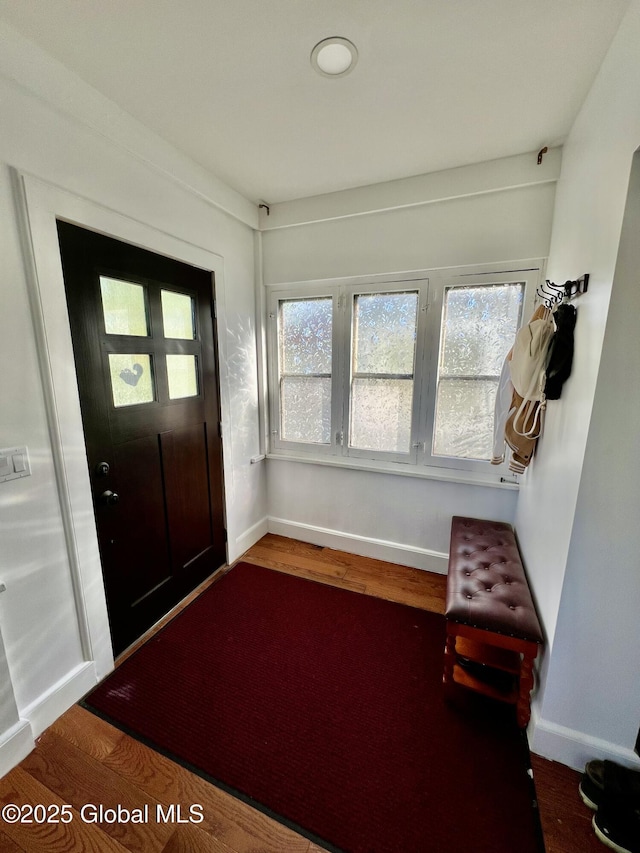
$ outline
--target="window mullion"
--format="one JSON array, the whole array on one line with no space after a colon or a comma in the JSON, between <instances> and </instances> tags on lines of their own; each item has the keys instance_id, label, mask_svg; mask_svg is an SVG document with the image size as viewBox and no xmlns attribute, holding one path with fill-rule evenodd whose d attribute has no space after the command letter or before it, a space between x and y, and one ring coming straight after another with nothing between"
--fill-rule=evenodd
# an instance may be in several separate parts
<instances>
[{"instance_id":1,"label":"window mullion","mask_svg":"<svg viewBox=\"0 0 640 853\"><path fill-rule=\"evenodd\" d=\"M419 287L419 305L416 326L416 346L413 379L413 393L411 431L411 456L413 464L417 463L419 453L424 453L425 445L425 414L426 410L425 373L427 366L427 332L429 308L429 280L425 280Z\"/></svg>"},{"instance_id":2,"label":"window mullion","mask_svg":"<svg viewBox=\"0 0 640 853\"><path fill-rule=\"evenodd\" d=\"M334 447L334 452L340 455L345 455L346 417L349 390L348 386L349 378L347 369L349 346L347 298L345 287L340 287L335 290L334 299L333 375L332 392L332 443Z\"/></svg>"}]
</instances>

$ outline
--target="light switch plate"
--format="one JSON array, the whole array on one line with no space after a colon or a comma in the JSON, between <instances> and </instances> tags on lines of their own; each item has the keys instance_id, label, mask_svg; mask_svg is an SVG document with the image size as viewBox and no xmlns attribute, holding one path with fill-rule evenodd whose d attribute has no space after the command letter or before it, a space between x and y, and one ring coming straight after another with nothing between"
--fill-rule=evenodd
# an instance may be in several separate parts
<instances>
[{"instance_id":1,"label":"light switch plate","mask_svg":"<svg viewBox=\"0 0 640 853\"><path fill-rule=\"evenodd\" d=\"M20 446L0 449L0 483L29 476L31 472L27 446Z\"/></svg>"}]
</instances>

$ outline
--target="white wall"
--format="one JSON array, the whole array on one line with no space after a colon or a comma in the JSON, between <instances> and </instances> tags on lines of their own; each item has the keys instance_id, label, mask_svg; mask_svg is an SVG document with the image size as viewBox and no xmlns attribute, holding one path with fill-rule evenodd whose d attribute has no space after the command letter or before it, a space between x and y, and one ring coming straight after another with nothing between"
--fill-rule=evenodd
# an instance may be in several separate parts
<instances>
[{"instance_id":1,"label":"white wall","mask_svg":"<svg viewBox=\"0 0 640 853\"><path fill-rule=\"evenodd\" d=\"M558 617L555 646L548 673L544 705L544 717L568 728L577 727L588 735L631 749L640 728L640 631L638 625L640 610L640 484L638 479L637 442L640 419L640 337L638 330L640 307L640 154L636 154L625 215L581 480ZM573 689L568 692L563 684L563 675L571 671Z\"/></svg>"},{"instance_id":2,"label":"white wall","mask_svg":"<svg viewBox=\"0 0 640 853\"><path fill-rule=\"evenodd\" d=\"M555 149L541 167L536 165L536 153L386 184L273 206L269 215L261 218L264 280L265 286L287 282L539 258L548 254L556 179L560 165L560 151ZM514 522L517 492L498 488L307 464L268 458L269 529L286 535L437 571L446 571L451 515L458 514Z\"/></svg>"},{"instance_id":3,"label":"white wall","mask_svg":"<svg viewBox=\"0 0 640 853\"><path fill-rule=\"evenodd\" d=\"M633 153L640 141L640 1L633 1L564 147L547 275L556 282L590 272L589 293L579 298L574 369L560 401L549 403L543 439L519 496L516 525L526 564L535 591L548 638L543 680L534 708L533 749L579 768L592 756L629 759L640 720L640 680L638 670L638 607L640 603L640 575L637 555L639 498L637 485L638 371L637 353L638 263L633 267L624 252L617 267L616 263Z\"/></svg>"},{"instance_id":4,"label":"white wall","mask_svg":"<svg viewBox=\"0 0 640 853\"><path fill-rule=\"evenodd\" d=\"M254 247L252 226L258 225L255 207L177 153L5 25L0 25L0 256L2 260L0 327L0 408L0 447L28 444L33 475L0 485L0 580L8 587L0 597L0 619L13 696L21 719L31 723L34 735L85 691L92 672L84 655L73 593L69 554L64 533L40 368L10 180L10 165L98 204L115 217L152 229L159 246L173 237L223 257L223 328L218 329L225 358L222 370L226 502L230 558L235 558L257 533L267 510L264 466L249 464L259 449L255 339ZM0 730L0 775L6 767ZM12 698L3 695L3 708L11 709ZM79 510L91 519L91 503ZM73 384L73 366L69 364L69 380Z\"/></svg>"},{"instance_id":5,"label":"white wall","mask_svg":"<svg viewBox=\"0 0 640 853\"><path fill-rule=\"evenodd\" d=\"M322 545L446 574L452 514L498 519L513 523L517 491L374 472L268 459L268 487L269 531Z\"/></svg>"},{"instance_id":6,"label":"white wall","mask_svg":"<svg viewBox=\"0 0 640 853\"><path fill-rule=\"evenodd\" d=\"M430 203L332 219L263 232L264 281L266 285L315 279L408 271L546 257L549 247L555 183L549 179L544 183L435 201ZM481 172L482 165L474 167Z\"/></svg>"}]
</instances>

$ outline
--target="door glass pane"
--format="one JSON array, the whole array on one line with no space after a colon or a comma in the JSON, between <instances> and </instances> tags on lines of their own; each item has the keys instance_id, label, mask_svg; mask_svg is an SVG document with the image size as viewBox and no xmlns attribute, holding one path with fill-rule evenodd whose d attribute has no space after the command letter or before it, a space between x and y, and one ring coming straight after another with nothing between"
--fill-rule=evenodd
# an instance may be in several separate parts
<instances>
[{"instance_id":1,"label":"door glass pane","mask_svg":"<svg viewBox=\"0 0 640 853\"><path fill-rule=\"evenodd\" d=\"M149 329L144 286L101 276L100 283L106 334L113 334L145 337L149 335Z\"/></svg>"},{"instance_id":2,"label":"door glass pane","mask_svg":"<svg viewBox=\"0 0 640 853\"><path fill-rule=\"evenodd\" d=\"M299 441L329 444L331 429L331 377L288 376L281 379L281 434L283 439L289 441Z\"/></svg>"},{"instance_id":3,"label":"door glass pane","mask_svg":"<svg viewBox=\"0 0 640 853\"><path fill-rule=\"evenodd\" d=\"M164 333L164 338L194 340L196 336L195 332L194 311L194 301L191 296L167 290L161 290L161 297Z\"/></svg>"},{"instance_id":4,"label":"door glass pane","mask_svg":"<svg viewBox=\"0 0 640 853\"><path fill-rule=\"evenodd\" d=\"M154 398L154 390L150 354L109 354L109 366L114 406L119 407L152 402Z\"/></svg>"},{"instance_id":5,"label":"door glass pane","mask_svg":"<svg viewBox=\"0 0 640 853\"><path fill-rule=\"evenodd\" d=\"M166 355L167 375L168 379L169 399L175 399L198 396L197 362L195 355L174 355Z\"/></svg>"},{"instance_id":6,"label":"door glass pane","mask_svg":"<svg viewBox=\"0 0 640 853\"><path fill-rule=\"evenodd\" d=\"M492 455L494 414L498 380L448 379L439 381L437 396L437 413L434 440L434 451L435 455L488 460Z\"/></svg>"},{"instance_id":7,"label":"door glass pane","mask_svg":"<svg viewBox=\"0 0 640 853\"><path fill-rule=\"evenodd\" d=\"M355 448L382 451L408 453L410 449L411 433L411 415L413 396L413 379L387 379L355 378L352 385L350 445Z\"/></svg>"},{"instance_id":8,"label":"door glass pane","mask_svg":"<svg viewBox=\"0 0 640 853\"><path fill-rule=\"evenodd\" d=\"M354 313L354 334L353 369L355 373L394 374L413 375L414 365L418 292L364 295L355 296Z\"/></svg>"}]
</instances>

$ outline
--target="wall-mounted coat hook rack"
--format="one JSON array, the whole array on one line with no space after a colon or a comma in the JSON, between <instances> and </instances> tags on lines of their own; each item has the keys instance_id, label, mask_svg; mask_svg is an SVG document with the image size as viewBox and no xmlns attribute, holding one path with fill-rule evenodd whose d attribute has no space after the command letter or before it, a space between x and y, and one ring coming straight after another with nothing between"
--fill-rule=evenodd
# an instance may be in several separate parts
<instances>
[{"instance_id":1,"label":"wall-mounted coat hook rack","mask_svg":"<svg viewBox=\"0 0 640 853\"><path fill-rule=\"evenodd\" d=\"M557 284L548 280L537 288L536 293L542 302L549 308L560 303L574 298L579 295L588 292L589 274L585 274L576 280L568 280L561 284Z\"/></svg>"}]
</instances>

